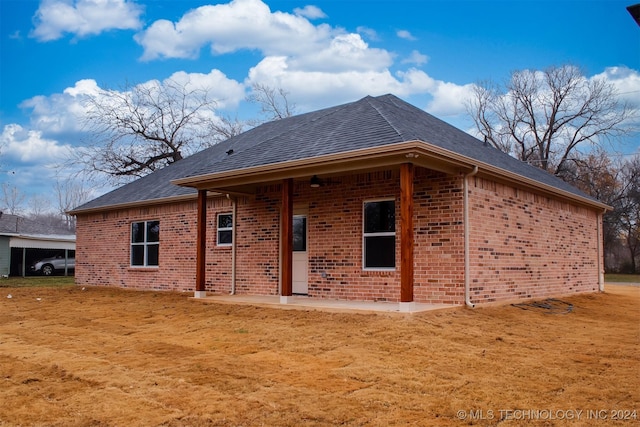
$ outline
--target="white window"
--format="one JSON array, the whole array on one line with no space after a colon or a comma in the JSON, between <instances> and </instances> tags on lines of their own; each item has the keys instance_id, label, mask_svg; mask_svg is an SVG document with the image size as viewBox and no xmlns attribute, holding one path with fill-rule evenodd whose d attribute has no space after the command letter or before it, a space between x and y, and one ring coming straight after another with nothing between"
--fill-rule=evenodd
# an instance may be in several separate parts
<instances>
[{"instance_id":1,"label":"white window","mask_svg":"<svg viewBox=\"0 0 640 427\"><path fill-rule=\"evenodd\" d=\"M233 242L233 215L229 213L227 214L219 214L217 222L217 246L231 246Z\"/></svg>"},{"instance_id":2,"label":"white window","mask_svg":"<svg viewBox=\"0 0 640 427\"><path fill-rule=\"evenodd\" d=\"M364 269L384 270L390 270L395 269L395 200L382 200L380 201L370 201L364 203L363 222L363 265Z\"/></svg>"},{"instance_id":3,"label":"white window","mask_svg":"<svg viewBox=\"0 0 640 427\"><path fill-rule=\"evenodd\" d=\"M159 266L159 221L143 221L132 223L131 230L131 266Z\"/></svg>"}]
</instances>

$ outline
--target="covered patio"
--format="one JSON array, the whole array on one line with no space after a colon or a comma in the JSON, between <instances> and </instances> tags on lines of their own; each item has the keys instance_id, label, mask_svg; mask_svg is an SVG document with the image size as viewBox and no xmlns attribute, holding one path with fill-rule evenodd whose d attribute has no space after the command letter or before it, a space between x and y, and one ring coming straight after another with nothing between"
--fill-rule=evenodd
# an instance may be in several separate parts
<instances>
[{"instance_id":1,"label":"covered patio","mask_svg":"<svg viewBox=\"0 0 640 427\"><path fill-rule=\"evenodd\" d=\"M280 272L278 291L279 295L275 297L267 296L267 300L282 305L307 305L317 307L328 303L314 300L305 295L298 296L293 285L293 278L294 188L296 181L308 182L311 188L319 177L329 180L355 173L397 171L399 176L397 190L399 196L398 223L399 258L394 270L399 272L399 288L396 297L399 302L364 302L336 300L330 304L330 308L343 307L350 309L409 313L441 308L440 304L420 304L415 301L414 292L415 247L414 210L416 172L418 168L444 173L457 178L461 174L464 185L464 195L467 191L467 179L477 173L477 167L456 159L447 159L420 141L409 141L373 149L357 150L348 155L319 157L301 161L279 163L273 166L210 174L197 175L175 180L174 184L197 189L196 278L194 297L205 299L211 295L206 291L207 281L207 258L212 250L209 246L207 200L213 194L226 195L233 203L232 241L235 242L237 197L253 198L257 187L268 183L280 186L279 222L280 252L276 262ZM234 242L232 249L232 288L231 295L235 298L242 298L235 294L235 262L236 247ZM464 225L468 222L467 202L465 197ZM468 294L468 283L465 275L465 294ZM463 255L468 257L468 249Z\"/></svg>"}]
</instances>

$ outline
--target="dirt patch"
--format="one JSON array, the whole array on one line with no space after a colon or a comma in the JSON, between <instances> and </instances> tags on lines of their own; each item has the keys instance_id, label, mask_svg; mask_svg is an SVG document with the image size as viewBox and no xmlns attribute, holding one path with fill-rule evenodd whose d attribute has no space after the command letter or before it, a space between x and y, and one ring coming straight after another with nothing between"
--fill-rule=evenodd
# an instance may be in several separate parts
<instances>
[{"instance_id":1,"label":"dirt patch","mask_svg":"<svg viewBox=\"0 0 640 427\"><path fill-rule=\"evenodd\" d=\"M188 299L190 295L97 288L0 288L0 426L259 426L520 425L639 425L640 413L640 287L609 286L606 293L563 298L573 308L552 314L543 307L518 308L510 305L475 309L459 309L413 314L349 314L201 303Z\"/></svg>"}]
</instances>

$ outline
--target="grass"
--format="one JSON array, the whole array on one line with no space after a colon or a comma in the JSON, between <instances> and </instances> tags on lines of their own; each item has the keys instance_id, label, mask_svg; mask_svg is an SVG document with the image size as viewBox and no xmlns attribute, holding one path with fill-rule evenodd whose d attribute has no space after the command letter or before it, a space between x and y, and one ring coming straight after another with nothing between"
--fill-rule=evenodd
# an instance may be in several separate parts
<instances>
[{"instance_id":1,"label":"grass","mask_svg":"<svg viewBox=\"0 0 640 427\"><path fill-rule=\"evenodd\" d=\"M10 287L15 288L44 287L58 287L75 286L74 276L56 276L42 277L34 276L32 277L11 277L4 279L5 278L0 279L0 288L8 288Z\"/></svg>"},{"instance_id":2,"label":"grass","mask_svg":"<svg viewBox=\"0 0 640 427\"><path fill-rule=\"evenodd\" d=\"M640 274L605 274L605 282L624 283L640 283Z\"/></svg>"}]
</instances>

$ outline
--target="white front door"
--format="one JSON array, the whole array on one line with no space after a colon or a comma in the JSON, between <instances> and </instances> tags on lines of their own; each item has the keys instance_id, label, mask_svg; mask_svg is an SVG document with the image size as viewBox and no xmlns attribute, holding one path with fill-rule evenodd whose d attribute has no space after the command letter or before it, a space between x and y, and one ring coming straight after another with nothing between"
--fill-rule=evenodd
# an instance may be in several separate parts
<instances>
[{"instance_id":1,"label":"white front door","mask_svg":"<svg viewBox=\"0 0 640 427\"><path fill-rule=\"evenodd\" d=\"M306 215L294 215L293 220L293 251L292 294L308 294L308 266L307 243L307 219Z\"/></svg>"}]
</instances>

